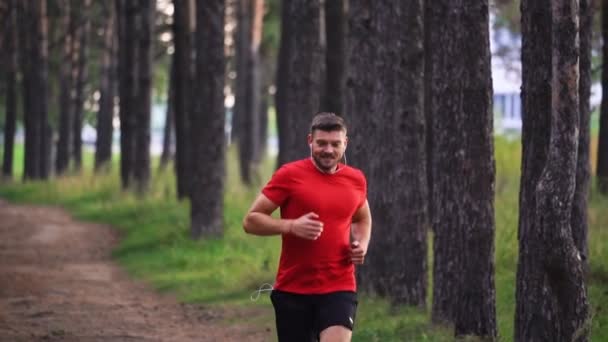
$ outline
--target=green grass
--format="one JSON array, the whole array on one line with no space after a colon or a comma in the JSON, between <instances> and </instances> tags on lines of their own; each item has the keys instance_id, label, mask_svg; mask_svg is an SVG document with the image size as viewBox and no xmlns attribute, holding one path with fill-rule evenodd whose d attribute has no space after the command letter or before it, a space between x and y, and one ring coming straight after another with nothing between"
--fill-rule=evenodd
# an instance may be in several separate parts
<instances>
[{"instance_id":1,"label":"green grass","mask_svg":"<svg viewBox=\"0 0 608 342\"><path fill-rule=\"evenodd\" d=\"M251 302L248 296L262 284L273 282L280 249L280 239L276 237L266 238L249 236L243 233L241 226L242 217L261 186L273 170L273 161L268 161L263 165L257 184L251 188L244 187L239 181L234 151L230 151L225 199L225 234L223 238L198 241L190 240L188 231L189 217L189 205L175 200L174 177L170 167L164 172L154 172L151 193L143 200L129 193L121 192L116 162L112 173L98 177L91 173L92 157L86 154L83 173L55 179L49 182L9 183L0 185L0 196L16 202L61 205L80 219L111 224L121 232L122 241L114 253L115 258L135 276L148 281L161 291L170 291L184 301L208 304L263 308L261 316L255 318L255 322L273 328L273 316L268 295L262 295L258 302ZM495 148L497 170L495 211L496 215L496 305L500 341L512 341L515 303L515 280L517 257L517 233L519 178L521 153L520 141L497 138ZM450 330L429 324L430 312L412 308L392 308L382 299L361 296L354 341L453 341ZM592 307L592 341L608 341L608 317L603 312L608 305L608 241L608 230L601 228L608 226L608 199L600 197L592 188L589 212L590 229L589 234L590 261L589 294ZM23 153L18 147L16 159Z\"/></svg>"}]
</instances>

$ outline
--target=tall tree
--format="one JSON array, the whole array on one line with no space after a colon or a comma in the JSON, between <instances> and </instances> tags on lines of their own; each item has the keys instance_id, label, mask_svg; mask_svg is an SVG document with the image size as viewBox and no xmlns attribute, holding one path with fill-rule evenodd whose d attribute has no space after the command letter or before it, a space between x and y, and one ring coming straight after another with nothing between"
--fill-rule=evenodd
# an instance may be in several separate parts
<instances>
[{"instance_id":1,"label":"tall tree","mask_svg":"<svg viewBox=\"0 0 608 342\"><path fill-rule=\"evenodd\" d=\"M284 154L287 162L303 158L311 154L305 142L312 116L320 109L325 76L325 42L321 38L323 34L324 21L323 8L320 0L293 0L283 3L288 6L287 10L290 39L286 42L290 51L287 69L288 77L284 95L283 112L279 115L288 115L286 141L280 143L279 149L286 149Z\"/></svg>"},{"instance_id":2,"label":"tall tree","mask_svg":"<svg viewBox=\"0 0 608 342\"><path fill-rule=\"evenodd\" d=\"M47 42L47 35L48 31L46 13L46 0L42 0L34 2L18 2L19 20L19 42L21 61L21 68L23 76L23 103L25 130L25 138L24 179L43 179L48 177L47 152L47 147L49 143L47 107Z\"/></svg>"},{"instance_id":3,"label":"tall tree","mask_svg":"<svg viewBox=\"0 0 608 342\"><path fill-rule=\"evenodd\" d=\"M177 195L179 199L185 199L189 194L190 184L192 169L191 165L192 161L191 157L190 120L189 116L191 109L190 102L191 96L189 96L192 62L192 55L191 26L193 26L191 18L191 14L194 10L192 1L186 0L174 0L174 9L173 32L175 50L173 56L173 63L176 69L173 82L174 106L174 115L176 142L176 160L175 164L177 189Z\"/></svg>"},{"instance_id":4,"label":"tall tree","mask_svg":"<svg viewBox=\"0 0 608 342\"><path fill-rule=\"evenodd\" d=\"M583 260L587 260L588 202L590 175L590 118L591 112L590 108L591 80L592 33L594 9L593 0L580 0L580 56L579 67L580 71L579 88L579 137L577 158L576 181L572 207L571 226L574 242Z\"/></svg>"},{"instance_id":5,"label":"tall tree","mask_svg":"<svg viewBox=\"0 0 608 342\"><path fill-rule=\"evenodd\" d=\"M191 127L196 134L192 134L192 146L193 174L190 197L191 201L191 233L193 238L199 238L204 235L221 235L223 231L223 200L225 160L225 139L224 128L225 120L224 97L224 71L225 67L224 48L224 18L225 4L224 0L210 0L196 4L196 83L197 97L191 117L192 121Z\"/></svg>"},{"instance_id":6,"label":"tall tree","mask_svg":"<svg viewBox=\"0 0 608 342\"><path fill-rule=\"evenodd\" d=\"M599 192L605 195L608 195L608 68L602 68L601 80L602 86L602 95L599 128L599 134L597 154L597 164L596 169L598 188ZM608 61L608 5L605 0L601 2L601 21L603 42L602 53L602 57L604 62Z\"/></svg>"},{"instance_id":7,"label":"tall tree","mask_svg":"<svg viewBox=\"0 0 608 342\"><path fill-rule=\"evenodd\" d=\"M579 66L578 21L579 9L577 0L522 0L522 57L523 85L522 90L523 118L522 143L523 147L522 176L520 187L519 251L516 296L515 341L586 341L588 337L587 323L589 312L584 279L582 258L572 237L571 219L572 205L576 181L579 117L579 91L578 86Z\"/></svg>"},{"instance_id":8,"label":"tall tree","mask_svg":"<svg viewBox=\"0 0 608 342\"><path fill-rule=\"evenodd\" d=\"M291 31L291 23L289 2L285 1L281 1L281 5L280 15L281 19L280 30L280 38L276 77L276 84L275 103L277 124L278 136L278 145L277 168L289 161L287 153L288 149L287 145L289 134L289 114L286 107L287 99L286 94L287 94L289 75L289 63L292 53L293 37Z\"/></svg>"},{"instance_id":9,"label":"tall tree","mask_svg":"<svg viewBox=\"0 0 608 342\"><path fill-rule=\"evenodd\" d=\"M368 197L374 217L375 233L370 245L366 264L358 269L359 288L391 297L392 302L425 307L427 268L427 243L425 202L427 194L426 186L423 99L423 44L422 1L397 2L384 0L367 2L359 1L351 2L349 11L348 54L346 111L351 125L349 148L349 162L361 168L368 177L369 188Z\"/></svg>"},{"instance_id":10,"label":"tall tree","mask_svg":"<svg viewBox=\"0 0 608 342\"><path fill-rule=\"evenodd\" d=\"M82 162L82 132L84 112L85 88L88 76L87 60L88 58L88 40L90 29L90 19L91 0L85 0L84 3L79 2L73 4L79 13L78 15L81 22L78 24L73 41L76 45L74 53L76 57L76 63L72 66L75 70L76 79L74 81L74 94L73 119L72 150L75 170L80 170Z\"/></svg>"},{"instance_id":11,"label":"tall tree","mask_svg":"<svg viewBox=\"0 0 608 342\"><path fill-rule=\"evenodd\" d=\"M237 73L236 88L236 94L234 112L238 135L236 138L238 142L241 180L246 184L251 184L253 175L257 166L255 156L259 154L260 143L259 139L260 121L260 81L261 77L260 50L264 4L264 0L240 0L237 4L237 28L236 43L237 47L236 62Z\"/></svg>"},{"instance_id":12,"label":"tall tree","mask_svg":"<svg viewBox=\"0 0 608 342\"><path fill-rule=\"evenodd\" d=\"M116 40L116 8L111 4L104 3L104 8L105 24L103 37L103 50L101 60L100 87L99 109L97 115L97 136L95 152L95 170L99 170L105 167L111 166L114 108L114 101L116 90L116 61L117 57Z\"/></svg>"},{"instance_id":13,"label":"tall tree","mask_svg":"<svg viewBox=\"0 0 608 342\"><path fill-rule=\"evenodd\" d=\"M64 38L60 69L59 74L60 83L59 116L59 130L58 128L59 137L56 149L55 170L57 175L61 175L68 169L71 153L73 111L72 90L72 49L73 45L72 40L78 23L75 16L77 11L71 7L72 0L64 0L62 4L63 16L63 30Z\"/></svg>"},{"instance_id":14,"label":"tall tree","mask_svg":"<svg viewBox=\"0 0 608 342\"><path fill-rule=\"evenodd\" d=\"M8 24L6 27L4 41L4 49L5 69L6 91L5 95L6 107L6 113L4 129L4 137L2 173L3 178L12 178L13 170L13 162L14 142L16 126L17 110L17 62L16 29L17 25L16 16L16 0L7 0L8 7L6 17Z\"/></svg>"},{"instance_id":15,"label":"tall tree","mask_svg":"<svg viewBox=\"0 0 608 342\"><path fill-rule=\"evenodd\" d=\"M433 70L432 66L438 63L432 60L433 57L438 57L437 53L432 53L433 46L432 43L438 40L437 35L438 33L435 27L439 25L433 20L442 20L433 13L432 1L424 1L424 57L425 61L424 66L424 107L425 117L426 157L427 191L428 196L427 207L429 222L429 226L432 230L432 223L434 215L433 204L434 206L433 193L433 153L433 118L431 110L431 99L433 80Z\"/></svg>"},{"instance_id":16,"label":"tall tree","mask_svg":"<svg viewBox=\"0 0 608 342\"><path fill-rule=\"evenodd\" d=\"M433 319L437 321L446 320L454 323L456 335L474 335L495 338L497 334L495 313L494 258L494 191L495 171L493 153L493 136L492 91L489 34L489 9L487 0L465 0L458 2L446 0L434 2L430 20L437 25L431 28L431 57L432 80L429 109L433 124L433 148L432 152L434 254L433 280Z\"/></svg>"},{"instance_id":17,"label":"tall tree","mask_svg":"<svg viewBox=\"0 0 608 342\"><path fill-rule=\"evenodd\" d=\"M323 100L323 110L333 112L343 116L344 107L345 71L346 59L345 54L346 50L345 46L346 38L346 4L345 0L334 0L332 1L325 1L325 30L327 46L326 57L326 79Z\"/></svg>"},{"instance_id":18,"label":"tall tree","mask_svg":"<svg viewBox=\"0 0 608 342\"><path fill-rule=\"evenodd\" d=\"M154 28L154 15L156 8L156 0L139 0L139 6L138 10L139 14L138 50L137 54L138 82L135 113L136 113L135 138L135 151L134 178L136 182L136 189L138 193L142 194L146 192L149 186L150 170L150 150L151 98L152 84L151 80L152 74L152 39Z\"/></svg>"},{"instance_id":19,"label":"tall tree","mask_svg":"<svg viewBox=\"0 0 608 342\"><path fill-rule=\"evenodd\" d=\"M134 44L136 37L135 26L132 24L136 21L137 7L136 1L120 0L116 0L116 4L118 23L119 47L119 61L118 65L119 83L120 111L120 164L121 184L123 189L127 189L131 186L132 182L135 158L135 141L136 95L137 94L136 81L137 70L136 65L136 44Z\"/></svg>"},{"instance_id":20,"label":"tall tree","mask_svg":"<svg viewBox=\"0 0 608 342\"><path fill-rule=\"evenodd\" d=\"M163 131L163 143L159 167L160 169L164 169L172 158L173 154L172 149L172 143L174 128L175 97L174 93L175 85L175 79L176 67L174 58L172 58L169 70L169 85L167 95L167 106L165 118L165 123Z\"/></svg>"}]
</instances>

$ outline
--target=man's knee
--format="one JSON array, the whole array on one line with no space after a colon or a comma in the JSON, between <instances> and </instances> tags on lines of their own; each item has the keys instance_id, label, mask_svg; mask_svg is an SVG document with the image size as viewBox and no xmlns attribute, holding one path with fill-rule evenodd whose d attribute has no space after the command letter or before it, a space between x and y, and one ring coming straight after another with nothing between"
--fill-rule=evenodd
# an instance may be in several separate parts
<instances>
[{"instance_id":1,"label":"man's knee","mask_svg":"<svg viewBox=\"0 0 608 342\"><path fill-rule=\"evenodd\" d=\"M321 331L320 336L320 342L350 342L352 335L352 331L344 326L335 325L337 326L331 326Z\"/></svg>"}]
</instances>

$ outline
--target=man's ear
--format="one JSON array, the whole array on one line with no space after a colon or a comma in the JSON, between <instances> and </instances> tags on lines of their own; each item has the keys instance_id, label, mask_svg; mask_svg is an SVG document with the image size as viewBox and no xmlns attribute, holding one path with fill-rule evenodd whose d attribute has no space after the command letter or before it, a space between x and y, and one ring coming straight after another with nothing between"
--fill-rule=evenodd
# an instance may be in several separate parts
<instances>
[{"instance_id":1,"label":"man's ear","mask_svg":"<svg viewBox=\"0 0 608 342\"><path fill-rule=\"evenodd\" d=\"M312 134L309 133L307 136L307 141L310 147L312 147L312 141L313 143Z\"/></svg>"}]
</instances>

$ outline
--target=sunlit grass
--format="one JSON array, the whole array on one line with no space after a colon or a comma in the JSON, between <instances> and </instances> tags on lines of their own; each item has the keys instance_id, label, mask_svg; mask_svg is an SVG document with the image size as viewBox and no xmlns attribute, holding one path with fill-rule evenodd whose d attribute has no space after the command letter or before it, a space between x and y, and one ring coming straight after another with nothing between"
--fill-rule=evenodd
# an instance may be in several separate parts
<instances>
[{"instance_id":1,"label":"sunlit grass","mask_svg":"<svg viewBox=\"0 0 608 342\"><path fill-rule=\"evenodd\" d=\"M176 294L182 300L210 305L251 306L263 309L265 313L254 319L267 327L274 328L271 305L267 295L263 294L257 302L251 302L249 297L261 284L273 282L280 250L279 237L263 238L243 234L241 223L244 213L274 169L274 160L269 159L262 166L255 185L247 188L239 181L235 150L228 153L226 184L224 203L225 234L223 238L197 241L189 239L189 204L175 200L175 179L171 165L160 173L155 159L150 193L142 200L131 193L121 191L116 157L112 172L102 175L92 174L92 154L85 154L83 173L53 179L49 182L17 182L0 185L0 195L13 201L62 205L80 219L111 224L121 232L122 239L114 254L115 258L136 276L148 281L160 290ZM495 253L496 281L496 305L499 334L502 341L512 341L515 304L515 280L518 244L517 235L519 182L521 149L519 140L496 138L495 150L497 171L495 207L496 221ZM355 341L453 341L449 330L429 324L430 300L426 311L410 308L392 308L382 299L360 296ZM589 212L589 258L590 262L589 291L593 314L592 341L608 341L608 319L601 309L608 306L608 248L608 230L602 228L608 226L608 199L601 197L592 189ZM597 140L593 138L592 151L596 148ZM15 156L23 154L19 147ZM18 172L14 179L20 180Z\"/></svg>"}]
</instances>

